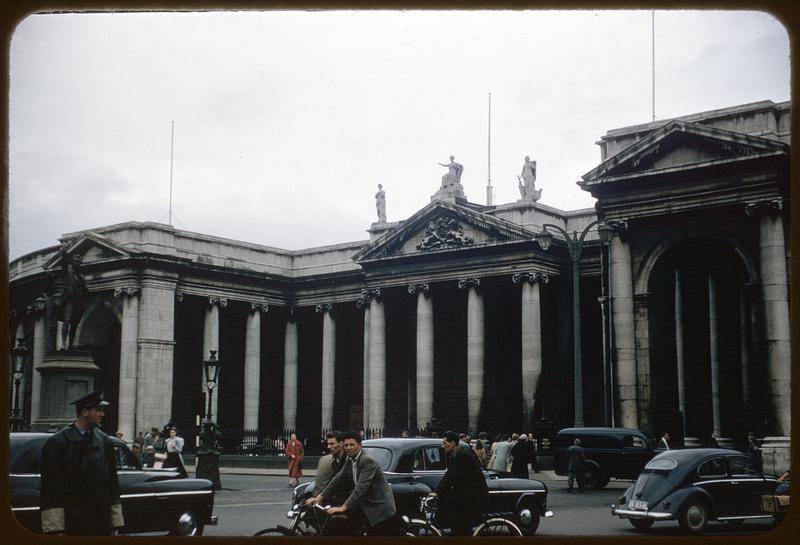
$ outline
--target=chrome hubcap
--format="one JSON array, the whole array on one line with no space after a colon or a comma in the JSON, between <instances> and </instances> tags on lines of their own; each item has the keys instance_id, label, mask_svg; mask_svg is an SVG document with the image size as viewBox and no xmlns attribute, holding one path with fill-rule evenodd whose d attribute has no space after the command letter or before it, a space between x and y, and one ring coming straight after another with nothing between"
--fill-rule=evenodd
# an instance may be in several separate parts
<instances>
[{"instance_id":1,"label":"chrome hubcap","mask_svg":"<svg viewBox=\"0 0 800 545\"><path fill-rule=\"evenodd\" d=\"M705 513L703 507L698 505L691 505L687 511L687 521L689 526L695 529L701 527L704 522L705 518Z\"/></svg>"},{"instance_id":2,"label":"chrome hubcap","mask_svg":"<svg viewBox=\"0 0 800 545\"><path fill-rule=\"evenodd\" d=\"M527 508L523 508L525 509L520 510L518 517L519 521L523 526L528 526L532 524L533 518L531 511Z\"/></svg>"}]
</instances>

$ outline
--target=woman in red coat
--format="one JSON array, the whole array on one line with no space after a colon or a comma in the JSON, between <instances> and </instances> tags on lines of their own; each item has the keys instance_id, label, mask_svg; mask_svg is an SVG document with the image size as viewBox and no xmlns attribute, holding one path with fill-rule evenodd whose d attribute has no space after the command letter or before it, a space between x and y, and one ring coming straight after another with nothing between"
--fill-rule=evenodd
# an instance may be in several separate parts
<instances>
[{"instance_id":1,"label":"woman in red coat","mask_svg":"<svg viewBox=\"0 0 800 545\"><path fill-rule=\"evenodd\" d=\"M290 440L285 447L285 453L289 459L288 464L289 478L290 476L289 486L297 486L299 483L299 477L303 477L301 463L304 457L304 449L302 443L298 441L296 435L293 433Z\"/></svg>"}]
</instances>

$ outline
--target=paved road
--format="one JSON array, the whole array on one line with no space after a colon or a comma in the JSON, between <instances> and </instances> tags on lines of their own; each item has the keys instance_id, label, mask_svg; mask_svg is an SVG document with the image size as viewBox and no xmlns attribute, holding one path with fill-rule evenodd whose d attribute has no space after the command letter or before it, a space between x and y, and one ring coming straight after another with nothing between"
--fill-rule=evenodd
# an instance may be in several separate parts
<instances>
[{"instance_id":1,"label":"paved road","mask_svg":"<svg viewBox=\"0 0 800 545\"><path fill-rule=\"evenodd\" d=\"M251 535L260 529L277 525L287 525L286 512L290 507L291 490L285 477L265 475L241 475L223 474L222 479L223 489L216 494L215 513L219 515L220 522L219 526L206 528L206 535L234 536ZM546 474L534 474L549 486L548 506L554 513L554 517L542 521L537 535L643 535L635 531L629 523L610 515L610 506L631 483L624 481L612 481L604 490L567 494L565 481L551 478ZM710 523L707 531L707 535L751 535L766 532L771 528L768 521L753 521L736 528L720 523ZM680 534L677 522L659 522L644 535L672 536Z\"/></svg>"}]
</instances>

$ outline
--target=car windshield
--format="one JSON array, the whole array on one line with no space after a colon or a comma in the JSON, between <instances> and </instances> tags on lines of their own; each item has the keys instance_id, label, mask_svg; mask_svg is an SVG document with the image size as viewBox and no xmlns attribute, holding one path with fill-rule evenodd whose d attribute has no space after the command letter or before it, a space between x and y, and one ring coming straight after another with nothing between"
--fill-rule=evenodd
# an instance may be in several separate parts
<instances>
[{"instance_id":1,"label":"car windshield","mask_svg":"<svg viewBox=\"0 0 800 545\"><path fill-rule=\"evenodd\" d=\"M29 438L28 437L12 436L10 447L10 473L15 474L35 474L39 472L39 465L42 447L47 437L38 440Z\"/></svg>"},{"instance_id":2,"label":"car windshield","mask_svg":"<svg viewBox=\"0 0 800 545\"><path fill-rule=\"evenodd\" d=\"M386 448L373 446L364 446L363 451L370 457L375 460L383 471L387 471L389 469L392 459L392 454L390 450Z\"/></svg>"},{"instance_id":3,"label":"car windshield","mask_svg":"<svg viewBox=\"0 0 800 545\"><path fill-rule=\"evenodd\" d=\"M677 467L677 460L670 458L656 458L647 463L645 467L642 471L642 473L653 473L665 476L669 475L672 470Z\"/></svg>"}]
</instances>

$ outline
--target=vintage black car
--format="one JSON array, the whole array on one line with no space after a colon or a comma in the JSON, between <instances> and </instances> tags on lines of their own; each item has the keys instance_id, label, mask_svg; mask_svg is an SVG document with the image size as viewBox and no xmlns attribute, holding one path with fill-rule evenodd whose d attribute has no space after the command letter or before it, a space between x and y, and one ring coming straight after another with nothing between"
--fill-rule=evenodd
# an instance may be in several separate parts
<instances>
[{"instance_id":1,"label":"vintage black car","mask_svg":"<svg viewBox=\"0 0 800 545\"><path fill-rule=\"evenodd\" d=\"M733 524L740 524L747 520L771 517L761 511L761 495L774 493L778 483L776 476L762 474L756 470L750 456L734 450L713 448L666 450L652 459L644 468L634 484L618 500L619 505L612 506L612 514L627 519L637 530L647 530L657 521L677 520L684 531L697 534L704 530L710 520L723 521Z\"/></svg>"},{"instance_id":2,"label":"vintage black car","mask_svg":"<svg viewBox=\"0 0 800 545\"><path fill-rule=\"evenodd\" d=\"M181 478L176 468L161 469L141 468L136 462L135 457L122 440L111 438L116 448L119 485L125 523L121 533L156 532L164 531L176 535L201 535L206 524L217 524L217 518L213 513L214 493L211 482L205 479ZM22 525L34 532L41 532L41 523L39 507L40 481L39 469L42 447L51 434L47 433L10 433L10 475L12 511Z\"/></svg>"},{"instance_id":3,"label":"vintage black car","mask_svg":"<svg viewBox=\"0 0 800 545\"><path fill-rule=\"evenodd\" d=\"M637 429L590 427L587 428L566 428L559 431L556 437L554 456L554 469L557 475L567 475L567 451L577 437L580 441L586 457L583 474L584 484L587 488L601 488L607 485L610 478L635 479L648 461L659 452L654 451L646 435Z\"/></svg>"},{"instance_id":4,"label":"vintage black car","mask_svg":"<svg viewBox=\"0 0 800 545\"><path fill-rule=\"evenodd\" d=\"M440 438L383 438L363 441L363 451L377 461L384 472L393 492L398 512L411 518L425 518L420 511L420 498L426 495L439 483L447 468L447 459ZM545 484L537 480L513 478L508 472L484 471L489 489L489 498L483 508L484 513L491 513L508 518L517 524L525 535L533 535L539 526L540 518L552 516L552 512L547 510L547 498L548 490ZM295 487L292 504L300 502L310 495L314 485L313 481ZM469 448L466 444L462 443L462 448Z\"/></svg>"}]
</instances>

